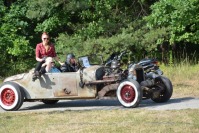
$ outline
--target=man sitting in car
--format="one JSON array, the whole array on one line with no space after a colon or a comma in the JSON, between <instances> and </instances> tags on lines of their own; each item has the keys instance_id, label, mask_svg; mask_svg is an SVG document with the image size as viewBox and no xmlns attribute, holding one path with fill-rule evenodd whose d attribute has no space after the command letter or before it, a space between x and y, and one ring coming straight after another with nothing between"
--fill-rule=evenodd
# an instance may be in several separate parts
<instances>
[{"instance_id":1,"label":"man sitting in car","mask_svg":"<svg viewBox=\"0 0 199 133\"><path fill-rule=\"evenodd\" d=\"M62 67L60 68L62 72L74 72L78 71L79 67L79 66L75 58L75 55L71 53L72 54L68 54L66 58L66 60L64 64L65 65L60 66Z\"/></svg>"},{"instance_id":2,"label":"man sitting in car","mask_svg":"<svg viewBox=\"0 0 199 133\"><path fill-rule=\"evenodd\" d=\"M54 62L52 57L47 57L46 60L46 62L42 64L42 68L40 69L46 69L44 70L48 73L58 73L61 71L55 66L55 62ZM52 65L49 67L47 65L48 63Z\"/></svg>"}]
</instances>

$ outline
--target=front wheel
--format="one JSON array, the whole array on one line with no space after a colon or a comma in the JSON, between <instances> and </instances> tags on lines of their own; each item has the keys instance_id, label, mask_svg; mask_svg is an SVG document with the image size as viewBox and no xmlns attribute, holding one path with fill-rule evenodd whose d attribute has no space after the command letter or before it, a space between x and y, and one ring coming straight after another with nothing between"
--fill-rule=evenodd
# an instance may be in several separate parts
<instances>
[{"instance_id":1,"label":"front wheel","mask_svg":"<svg viewBox=\"0 0 199 133\"><path fill-rule=\"evenodd\" d=\"M131 80L124 80L124 81L119 84L121 85L119 85L116 93L117 95L117 97L120 103L125 107L129 108L133 107L137 107L140 103L142 99L142 92L140 88L140 86L137 81Z\"/></svg>"},{"instance_id":2,"label":"front wheel","mask_svg":"<svg viewBox=\"0 0 199 133\"><path fill-rule=\"evenodd\" d=\"M168 78L161 76L160 76L156 78L155 81L155 85L154 87L158 89L158 88L162 88L162 90L159 95L160 96L150 98L155 102L160 103L166 102L171 98L173 91L173 87L171 82Z\"/></svg>"},{"instance_id":3,"label":"front wheel","mask_svg":"<svg viewBox=\"0 0 199 133\"><path fill-rule=\"evenodd\" d=\"M9 82L8 82L1 85L0 90L0 105L2 108L3 109L7 111L15 111L19 109L22 105L24 100L24 95L19 85L15 83Z\"/></svg>"}]
</instances>

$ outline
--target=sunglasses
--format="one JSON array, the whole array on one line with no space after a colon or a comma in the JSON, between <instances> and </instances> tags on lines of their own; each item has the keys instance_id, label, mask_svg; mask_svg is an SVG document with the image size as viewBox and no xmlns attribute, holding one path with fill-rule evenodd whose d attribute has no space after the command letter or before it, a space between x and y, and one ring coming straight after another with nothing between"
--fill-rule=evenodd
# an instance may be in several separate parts
<instances>
[{"instance_id":1,"label":"sunglasses","mask_svg":"<svg viewBox=\"0 0 199 133\"><path fill-rule=\"evenodd\" d=\"M49 40L49 38L42 38L45 40Z\"/></svg>"}]
</instances>

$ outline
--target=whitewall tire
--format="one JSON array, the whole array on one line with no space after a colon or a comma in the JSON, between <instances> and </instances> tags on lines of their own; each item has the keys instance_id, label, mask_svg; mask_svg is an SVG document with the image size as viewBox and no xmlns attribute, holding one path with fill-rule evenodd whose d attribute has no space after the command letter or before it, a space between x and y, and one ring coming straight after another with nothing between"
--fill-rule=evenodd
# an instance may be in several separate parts
<instances>
[{"instance_id":1,"label":"whitewall tire","mask_svg":"<svg viewBox=\"0 0 199 133\"><path fill-rule=\"evenodd\" d=\"M3 109L7 111L15 111L19 109L23 103L24 99L24 96L22 91L20 87L20 86L15 83L9 82L7 82L2 85L1 84L0 91L0 105L2 108Z\"/></svg>"},{"instance_id":2,"label":"whitewall tire","mask_svg":"<svg viewBox=\"0 0 199 133\"><path fill-rule=\"evenodd\" d=\"M128 108L133 107L137 107L140 103L142 99L142 94L139 83L137 81L131 80L126 80L122 82L121 82L119 86L118 87L116 94L119 101L123 106Z\"/></svg>"}]
</instances>

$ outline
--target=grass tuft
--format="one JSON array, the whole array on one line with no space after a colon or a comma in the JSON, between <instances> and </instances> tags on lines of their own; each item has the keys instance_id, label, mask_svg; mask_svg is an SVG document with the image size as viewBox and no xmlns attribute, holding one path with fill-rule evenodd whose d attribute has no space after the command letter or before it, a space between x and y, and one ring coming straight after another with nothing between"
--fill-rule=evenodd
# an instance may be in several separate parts
<instances>
[{"instance_id":1,"label":"grass tuft","mask_svg":"<svg viewBox=\"0 0 199 133\"><path fill-rule=\"evenodd\" d=\"M163 71L165 76L169 78L171 81L173 85L174 93L173 97L179 97L190 96L199 97L199 84L198 86L199 80L199 65L191 65L188 63L181 63L181 64L174 66L167 66L161 65L160 67Z\"/></svg>"}]
</instances>

